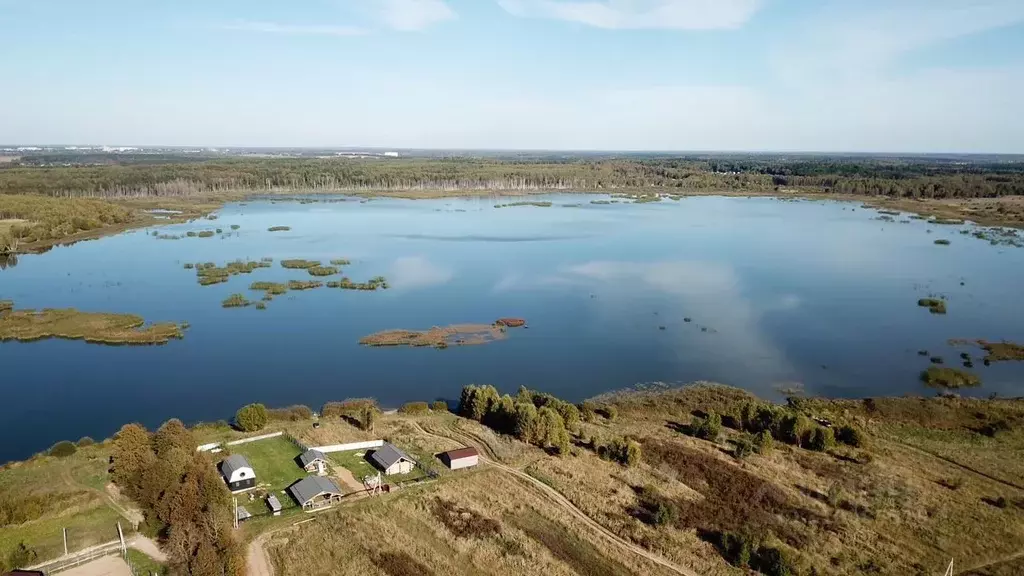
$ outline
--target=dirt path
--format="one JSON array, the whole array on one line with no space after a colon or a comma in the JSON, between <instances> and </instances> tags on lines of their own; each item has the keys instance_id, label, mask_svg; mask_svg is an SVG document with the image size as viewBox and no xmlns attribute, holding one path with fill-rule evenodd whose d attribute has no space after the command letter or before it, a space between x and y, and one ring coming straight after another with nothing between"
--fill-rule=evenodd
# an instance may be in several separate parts
<instances>
[{"instance_id":1,"label":"dirt path","mask_svg":"<svg viewBox=\"0 0 1024 576\"><path fill-rule=\"evenodd\" d=\"M908 448L919 453L939 459L949 464L967 472L983 477L989 480L1015 489L1024 491L1024 486L1015 483L992 475L926 449L918 447L898 439L891 439L901 446Z\"/></svg>"},{"instance_id":2,"label":"dirt path","mask_svg":"<svg viewBox=\"0 0 1024 576\"><path fill-rule=\"evenodd\" d=\"M121 557L117 555L110 555L101 557L91 561L64 571L59 573L63 576L132 576L129 567Z\"/></svg>"},{"instance_id":3,"label":"dirt path","mask_svg":"<svg viewBox=\"0 0 1024 576\"><path fill-rule=\"evenodd\" d=\"M156 542L149 538L138 533L128 542L128 546L145 554L154 560L161 563L166 563L168 558L164 552L159 547Z\"/></svg>"},{"instance_id":4,"label":"dirt path","mask_svg":"<svg viewBox=\"0 0 1024 576\"><path fill-rule=\"evenodd\" d=\"M76 481L68 469L64 469L61 473L63 481L69 486L90 492L105 500L112 509L128 521L134 528L143 522L144 518L141 512L137 509L124 506L118 502L119 494L116 487L112 484L107 484L107 491L100 490Z\"/></svg>"},{"instance_id":5,"label":"dirt path","mask_svg":"<svg viewBox=\"0 0 1024 576\"><path fill-rule=\"evenodd\" d=\"M450 430L454 437L435 434L425 430L419 424L414 422L414 427L422 433L435 438L446 440L457 440L476 447L488 456L481 455L479 460L513 476L525 484L540 491L550 500L564 509L588 527L613 544L636 555L640 556L676 573L685 576L698 576L695 572L677 565L658 555L650 552L621 538L591 518L555 489L520 470L503 464L492 458L494 456L486 445L482 444L470 435L458 431Z\"/></svg>"},{"instance_id":6,"label":"dirt path","mask_svg":"<svg viewBox=\"0 0 1024 576\"><path fill-rule=\"evenodd\" d=\"M972 574L984 569L997 566L1005 563L1009 563L1024 557L1024 551L1021 551L999 558L991 560L983 564L970 567L956 572L956 576L967 575Z\"/></svg>"},{"instance_id":7,"label":"dirt path","mask_svg":"<svg viewBox=\"0 0 1024 576\"><path fill-rule=\"evenodd\" d=\"M264 546L266 542L273 533L273 531L262 535L251 542L247 551L247 576L274 576L273 566L268 557Z\"/></svg>"},{"instance_id":8,"label":"dirt path","mask_svg":"<svg viewBox=\"0 0 1024 576\"><path fill-rule=\"evenodd\" d=\"M355 478L351 471L341 466L332 467L333 475L354 492L366 491L363 484Z\"/></svg>"}]
</instances>

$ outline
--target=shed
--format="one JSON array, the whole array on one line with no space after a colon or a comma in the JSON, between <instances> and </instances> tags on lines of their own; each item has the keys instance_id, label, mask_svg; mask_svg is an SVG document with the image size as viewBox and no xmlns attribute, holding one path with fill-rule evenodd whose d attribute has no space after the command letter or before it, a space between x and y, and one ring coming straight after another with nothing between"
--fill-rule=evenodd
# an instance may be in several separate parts
<instances>
[{"instance_id":1,"label":"shed","mask_svg":"<svg viewBox=\"0 0 1024 576\"><path fill-rule=\"evenodd\" d=\"M341 500L343 493L336 483L327 478L318 476L309 476L290 486L288 490L298 503L306 510L314 510L327 507Z\"/></svg>"},{"instance_id":2,"label":"shed","mask_svg":"<svg viewBox=\"0 0 1024 576\"><path fill-rule=\"evenodd\" d=\"M315 449L308 449L299 458L302 465L306 472L315 473L321 476L326 475L327 471L327 459L324 453Z\"/></svg>"},{"instance_id":3,"label":"shed","mask_svg":"<svg viewBox=\"0 0 1024 576\"><path fill-rule=\"evenodd\" d=\"M237 492L246 490L254 487L256 483L256 477L253 469L245 457L239 454L233 454L220 463L220 470L229 488L233 492Z\"/></svg>"},{"instance_id":4,"label":"shed","mask_svg":"<svg viewBox=\"0 0 1024 576\"><path fill-rule=\"evenodd\" d=\"M476 466L479 462L479 453L477 449L472 447L465 447L458 449L449 451L441 454L440 458L449 469L454 470Z\"/></svg>"},{"instance_id":5,"label":"shed","mask_svg":"<svg viewBox=\"0 0 1024 576\"><path fill-rule=\"evenodd\" d=\"M379 467L386 475L403 474L411 472L416 463L411 457L390 443L386 443L380 448L373 452L370 456L371 461Z\"/></svg>"},{"instance_id":6,"label":"shed","mask_svg":"<svg viewBox=\"0 0 1024 576\"><path fill-rule=\"evenodd\" d=\"M266 501L267 505L271 511L273 516L279 516L282 510L282 506L276 495L272 494L268 494Z\"/></svg>"},{"instance_id":7,"label":"shed","mask_svg":"<svg viewBox=\"0 0 1024 576\"><path fill-rule=\"evenodd\" d=\"M236 506L236 518L238 522L242 522L252 517L252 514L243 506Z\"/></svg>"}]
</instances>

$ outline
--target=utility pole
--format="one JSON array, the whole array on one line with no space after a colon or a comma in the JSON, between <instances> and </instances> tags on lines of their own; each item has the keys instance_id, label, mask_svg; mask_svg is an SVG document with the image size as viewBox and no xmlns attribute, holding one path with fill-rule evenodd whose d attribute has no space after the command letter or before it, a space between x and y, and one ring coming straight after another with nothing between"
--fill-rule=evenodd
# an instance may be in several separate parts
<instances>
[{"instance_id":1,"label":"utility pole","mask_svg":"<svg viewBox=\"0 0 1024 576\"><path fill-rule=\"evenodd\" d=\"M66 556L68 555L67 532L66 526L62 528L62 530L63 534L64 554Z\"/></svg>"},{"instance_id":2,"label":"utility pole","mask_svg":"<svg viewBox=\"0 0 1024 576\"><path fill-rule=\"evenodd\" d=\"M233 525L235 529L239 528L238 518L237 505L237 497L233 497L233 507L232 509Z\"/></svg>"},{"instance_id":3,"label":"utility pole","mask_svg":"<svg viewBox=\"0 0 1024 576\"><path fill-rule=\"evenodd\" d=\"M954 576L953 567L953 559L951 558L949 565L946 571L944 576Z\"/></svg>"}]
</instances>

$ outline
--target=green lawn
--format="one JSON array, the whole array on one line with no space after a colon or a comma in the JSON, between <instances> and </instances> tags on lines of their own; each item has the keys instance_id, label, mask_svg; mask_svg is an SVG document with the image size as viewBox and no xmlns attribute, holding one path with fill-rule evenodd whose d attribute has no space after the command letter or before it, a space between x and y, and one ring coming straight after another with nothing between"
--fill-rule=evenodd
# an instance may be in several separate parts
<instances>
[{"instance_id":1,"label":"green lawn","mask_svg":"<svg viewBox=\"0 0 1024 576\"><path fill-rule=\"evenodd\" d=\"M363 477L377 472L377 468L372 465L365 457L367 450L355 450L353 451L336 452L327 454L328 459L332 466L342 467L349 470L357 480L362 480Z\"/></svg>"},{"instance_id":2,"label":"green lawn","mask_svg":"<svg viewBox=\"0 0 1024 576\"><path fill-rule=\"evenodd\" d=\"M343 467L351 471L357 480L362 480L365 476L377 473L379 468L366 459L366 454L372 452L373 448L368 450L361 450L338 452L327 454L328 459L332 465ZM420 468L416 467L411 472L407 474L387 476L386 479L392 482L403 482L421 478L427 475Z\"/></svg>"},{"instance_id":3,"label":"green lawn","mask_svg":"<svg viewBox=\"0 0 1024 576\"><path fill-rule=\"evenodd\" d=\"M241 454L249 461L256 475L257 483L262 486L267 486L276 493L308 475L298 464L296 458L301 454L301 450L290 440L283 436L227 447L232 453ZM287 505L284 497L278 494L283 506Z\"/></svg>"}]
</instances>

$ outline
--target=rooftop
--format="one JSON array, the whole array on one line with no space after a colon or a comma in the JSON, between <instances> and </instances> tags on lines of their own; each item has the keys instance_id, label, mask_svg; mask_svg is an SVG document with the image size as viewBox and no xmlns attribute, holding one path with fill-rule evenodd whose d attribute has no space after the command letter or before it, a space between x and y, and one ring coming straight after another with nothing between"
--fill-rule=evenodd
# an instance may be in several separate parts
<instances>
[{"instance_id":1,"label":"rooftop","mask_svg":"<svg viewBox=\"0 0 1024 576\"><path fill-rule=\"evenodd\" d=\"M251 466L244 456L237 454L233 454L221 462L221 471L226 477L230 477L235 471L241 468L252 468Z\"/></svg>"},{"instance_id":2,"label":"rooftop","mask_svg":"<svg viewBox=\"0 0 1024 576\"><path fill-rule=\"evenodd\" d=\"M304 504L310 501L322 493L330 493L339 495L343 495L342 491L335 482L327 478L318 476L309 476L297 482L288 489L300 504Z\"/></svg>"},{"instance_id":3,"label":"rooftop","mask_svg":"<svg viewBox=\"0 0 1024 576\"><path fill-rule=\"evenodd\" d=\"M373 452L370 457L374 462L383 468L386 469L403 459L410 462L416 462L412 458L392 444L386 443L379 449Z\"/></svg>"}]
</instances>

